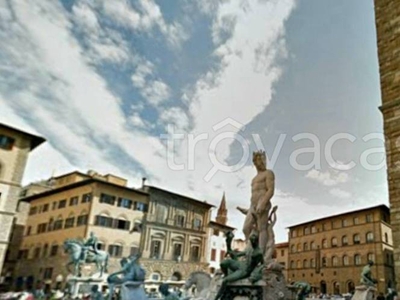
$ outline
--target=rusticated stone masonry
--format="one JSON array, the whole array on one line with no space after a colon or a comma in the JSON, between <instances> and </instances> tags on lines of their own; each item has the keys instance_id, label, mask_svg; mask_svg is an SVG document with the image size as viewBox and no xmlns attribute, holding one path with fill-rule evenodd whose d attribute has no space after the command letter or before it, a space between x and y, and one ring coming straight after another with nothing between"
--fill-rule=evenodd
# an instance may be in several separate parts
<instances>
[{"instance_id":1,"label":"rusticated stone masonry","mask_svg":"<svg viewBox=\"0 0 400 300\"><path fill-rule=\"evenodd\" d=\"M386 138L387 168L389 191L389 197L391 209L391 222L393 235L395 270L396 274L397 290L400 290L400 150L400 50L400 0L375 0L375 13L378 49L382 103L381 109L384 120L384 131Z\"/></svg>"}]
</instances>

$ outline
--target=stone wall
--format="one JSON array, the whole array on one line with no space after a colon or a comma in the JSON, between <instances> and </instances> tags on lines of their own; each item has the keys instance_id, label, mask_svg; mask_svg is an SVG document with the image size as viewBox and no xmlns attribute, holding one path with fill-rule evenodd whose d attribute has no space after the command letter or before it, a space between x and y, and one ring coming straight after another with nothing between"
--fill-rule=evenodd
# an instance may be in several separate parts
<instances>
[{"instance_id":1,"label":"stone wall","mask_svg":"<svg viewBox=\"0 0 400 300\"><path fill-rule=\"evenodd\" d=\"M384 131L386 138L386 146L389 192L389 198L391 206L391 223L393 232L395 269L396 273L397 290L400 290L400 153L399 149L400 145L400 8L399 1L393 0L375 0L375 12L379 61L382 102L381 110L383 114L384 122Z\"/></svg>"}]
</instances>

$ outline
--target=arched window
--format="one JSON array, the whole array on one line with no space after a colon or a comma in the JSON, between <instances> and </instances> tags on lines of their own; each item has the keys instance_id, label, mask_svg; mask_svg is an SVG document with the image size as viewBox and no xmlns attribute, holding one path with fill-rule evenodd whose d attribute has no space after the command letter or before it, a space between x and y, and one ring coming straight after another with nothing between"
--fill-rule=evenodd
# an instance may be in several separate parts
<instances>
[{"instance_id":1,"label":"arched window","mask_svg":"<svg viewBox=\"0 0 400 300\"><path fill-rule=\"evenodd\" d=\"M291 245L291 253L295 253L295 245L293 245L295 244Z\"/></svg>"},{"instance_id":2,"label":"arched window","mask_svg":"<svg viewBox=\"0 0 400 300\"><path fill-rule=\"evenodd\" d=\"M344 266L348 266L349 264L349 257L346 255L344 255L343 258L343 264Z\"/></svg>"},{"instance_id":3,"label":"arched window","mask_svg":"<svg viewBox=\"0 0 400 300\"><path fill-rule=\"evenodd\" d=\"M323 267L327 267L327 261L326 257L322 257L322 262L321 260L322 264L321 262L322 266Z\"/></svg>"},{"instance_id":4,"label":"arched window","mask_svg":"<svg viewBox=\"0 0 400 300\"><path fill-rule=\"evenodd\" d=\"M367 256L367 260L370 261L375 262L375 257L374 253L368 253Z\"/></svg>"},{"instance_id":5,"label":"arched window","mask_svg":"<svg viewBox=\"0 0 400 300\"><path fill-rule=\"evenodd\" d=\"M322 248L327 248L328 246L327 240L325 239L323 239L322 242Z\"/></svg>"},{"instance_id":6,"label":"arched window","mask_svg":"<svg viewBox=\"0 0 400 300\"><path fill-rule=\"evenodd\" d=\"M308 235L310 233L310 229L307 225L304 229L304 235Z\"/></svg>"},{"instance_id":7,"label":"arched window","mask_svg":"<svg viewBox=\"0 0 400 300\"><path fill-rule=\"evenodd\" d=\"M293 261L290 262L290 267L291 269L295 269L295 262Z\"/></svg>"},{"instance_id":8,"label":"arched window","mask_svg":"<svg viewBox=\"0 0 400 300\"><path fill-rule=\"evenodd\" d=\"M310 262L311 267L314 268L315 268L315 259L311 259Z\"/></svg>"},{"instance_id":9,"label":"arched window","mask_svg":"<svg viewBox=\"0 0 400 300\"><path fill-rule=\"evenodd\" d=\"M301 268L301 264L300 260L297 260L296 265L297 269L300 269Z\"/></svg>"},{"instance_id":10,"label":"arched window","mask_svg":"<svg viewBox=\"0 0 400 300\"><path fill-rule=\"evenodd\" d=\"M355 255L354 256L354 264L356 265L360 265L362 264L361 259L361 255L357 254Z\"/></svg>"},{"instance_id":11,"label":"arched window","mask_svg":"<svg viewBox=\"0 0 400 300\"><path fill-rule=\"evenodd\" d=\"M179 213L175 215L175 226L182 227L184 227L185 220L185 216L181 213Z\"/></svg>"},{"instance_id":12,"label":"arched window","mask_svg":"<svg viewBox=\"0 0 400 300\"><path fill-rule=\"evenodd\" d=\"M315 243L313 240L310 244L310 248L311 250L315 250L316 248Z\"/></svg>"},{"instance_id":13,"label":"arched window","mask_svg":"<svg viewBox=\"0 0 400 300\"><path fill-rule=\"evenodd\" d=\"M338 266L338 257L337 256L333 256L332 259L332 266Z\"/></svg>"},{"instance_id":14,"label":"arched window","mask_svg":"<svg viewBox=\"0 0 400 300\"><path fill-rule=\"evenodd\" d=\"M297 245L297 252L300 252L301 250L301 245L299 242Z\"/></svg>"},{"instance_id":15,"label":"arched window","mask_svg":"<svg viewBox=\"0 0 400 300\"><path fill-rule=\"evenodd\" d=\"M334 236L331 240L331 246L333 247L337 247L337 238L335 237Z\"/></svg>"},{"instance_id":16,"label":"arched window","mask_svg":"<svg viewBox=\"0 0 400 300\"><path fill-rule=\"evenodd\" d=\"M303 261L303 268L308 268L309 267L308 262L307 258L306 260L305 258Z\"/></svg>"},{"instance_id":17,"label":"arched window","mask_svg":"<svg viewBox=\"0 0 400 300\"><path fill-rule=\"evenodd\" d=\"M306 241L303 245L303 251L305 251L310 250L308 248L308 244Z\"/></svg>"},{"instance_id":18,"label":"arched window","mask_svg":"<svg viewBox=\"0 0 400 300\"><path fill-rule=\"evenodd\" d=\"M360 235L358 234L354 234L353 239L353 243L356 244L360 244Z\"/></svg>"},{"instance_id":19,"label":"arched window","mask_svg":"<svg viewBox=\"0 0 400 300\"><path fill-rule=\"evenodd\" d=\"M342 245L344 246L348 245L348 239L346 235L342 237Z\"/></svg>"},{"instance_id":20,"label":"arched window","mask_svg":"<svg viewBox=\"0 0 400 300\"><path fill-rule=\"evenodd\" d=\"M372 232L368 232L366 235L366 242L369 243L373 242L374 240L374 236Z\"/></svg>"}]
</instances>

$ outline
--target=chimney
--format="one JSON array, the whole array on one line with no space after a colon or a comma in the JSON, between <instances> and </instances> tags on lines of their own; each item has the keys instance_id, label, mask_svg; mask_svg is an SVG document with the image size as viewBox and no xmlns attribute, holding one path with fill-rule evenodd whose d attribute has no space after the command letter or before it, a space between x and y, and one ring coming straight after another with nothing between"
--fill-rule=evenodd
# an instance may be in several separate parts
<instances>
[{"instance_id":1,"label":"chimney","mask_svg":"<svg viewBox=\"0 0 400 300\"><path fill-rule=\"evenodd\" d=\"M142 188L144 188L145 184L145 183L147 179L148 178L144 177L142 179Z\"/></svg>"}]
</instances>

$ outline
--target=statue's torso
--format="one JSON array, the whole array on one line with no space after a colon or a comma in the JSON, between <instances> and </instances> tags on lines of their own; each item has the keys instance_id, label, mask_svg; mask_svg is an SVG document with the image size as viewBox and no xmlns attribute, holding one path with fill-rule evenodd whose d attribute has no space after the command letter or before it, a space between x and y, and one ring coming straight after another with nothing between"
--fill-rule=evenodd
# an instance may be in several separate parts
<instances>
[{"instance_id":1,"label":"statue's torso","mask_svg":"<svg viewBox=\"0 0 400 300\"><path fill-rule=\"evenodd\" d=\"M267 178L269 175L270 170L266 170L257 174L253 179L251 184L252 192L251 201L251 205L254 209L261 197L263 197L268 190L267 183L266 185Z\"/></svg>"}]
</instances>

